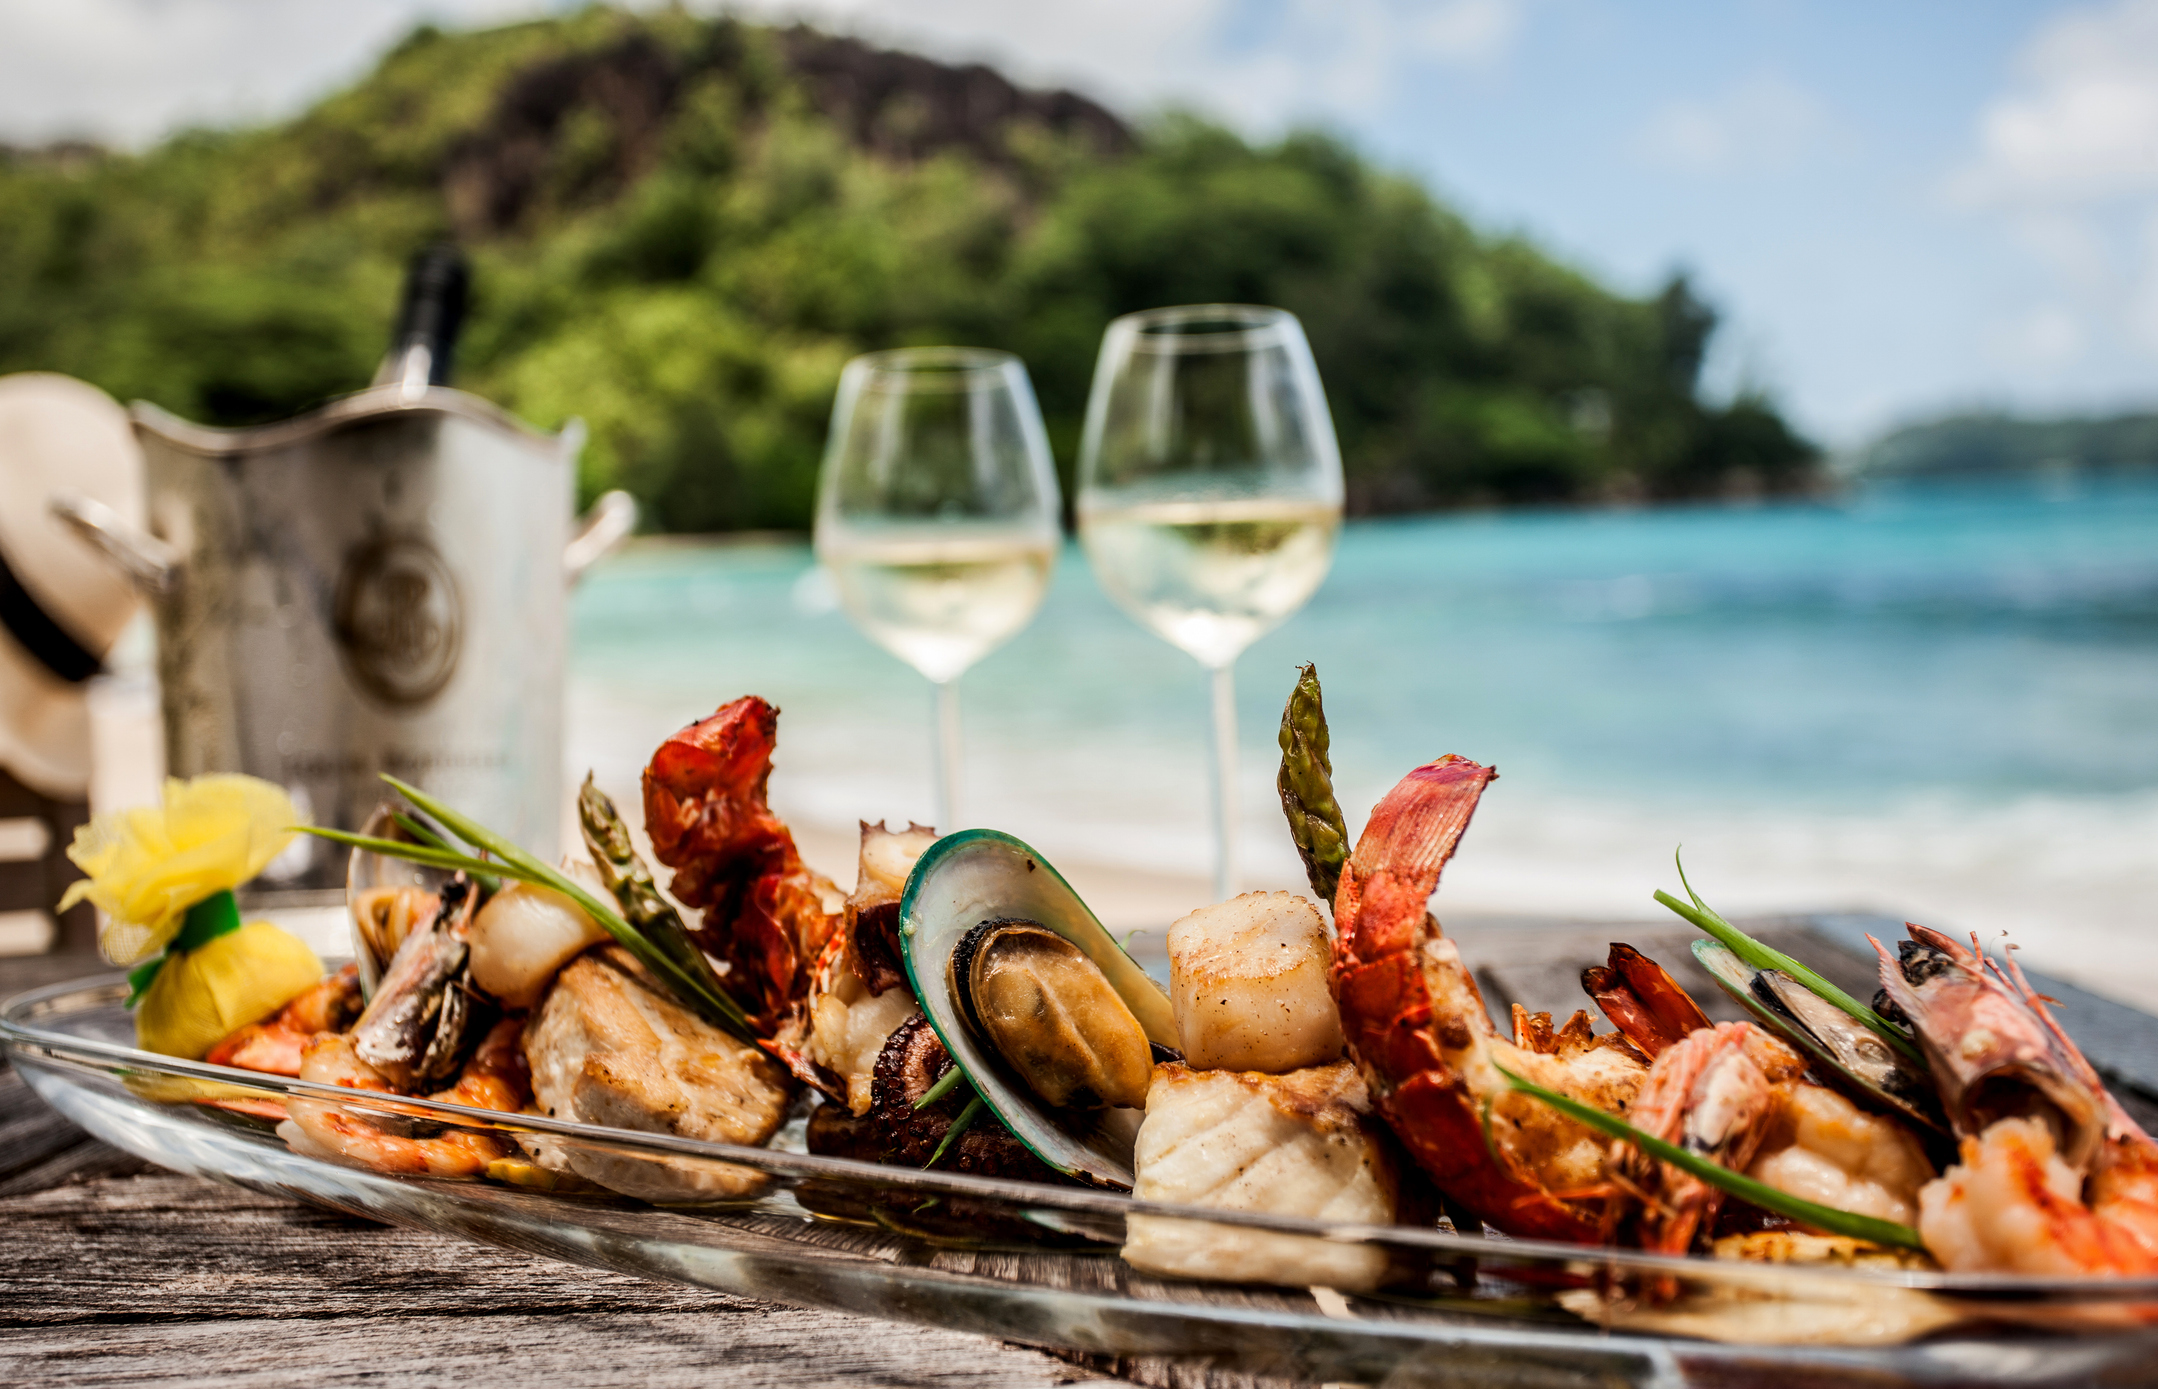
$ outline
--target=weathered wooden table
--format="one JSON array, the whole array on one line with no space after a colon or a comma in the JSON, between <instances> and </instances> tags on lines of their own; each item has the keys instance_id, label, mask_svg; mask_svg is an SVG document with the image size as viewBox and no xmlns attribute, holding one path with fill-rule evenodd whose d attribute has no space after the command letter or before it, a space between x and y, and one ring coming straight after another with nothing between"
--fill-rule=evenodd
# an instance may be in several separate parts
<instances>
[{"instance_id":1,"label":"weathered wooden table","mask_svg":"<svg viewBox=\"0 0 2158 1389\"><path fill-rule=\"evenodd\" d=\"M162 1172L90 1138L45 1107L10 1070L0 1069L0 1384L278 1384L659 1385L839 1382L866 1385L1021 1386L1111 1382L1119 1375L1146 1383L1224 1389L1249 1377L1160 1361L1076 1362L980 1337L770 1304L536 1259L441 1236L386 1227L286 1200ZM1717 1017L1736 1014L1692 967L1685 928L1467 922L1454 929L1501 1018L1512 1002L1567 1011L1581 1003L1577 973L1614 939L1628 939L1674 968ZM2141 1120L2158 1120L2158 1020L2048 980L2070 1027ZM1816 962L1843 986L1871 995L1869 960L1850 946L1894 923L1817 916L1756 925L1759 934ZM101 970L94 958L0 959L0 996Z\"/></svg>"}]
</instances>

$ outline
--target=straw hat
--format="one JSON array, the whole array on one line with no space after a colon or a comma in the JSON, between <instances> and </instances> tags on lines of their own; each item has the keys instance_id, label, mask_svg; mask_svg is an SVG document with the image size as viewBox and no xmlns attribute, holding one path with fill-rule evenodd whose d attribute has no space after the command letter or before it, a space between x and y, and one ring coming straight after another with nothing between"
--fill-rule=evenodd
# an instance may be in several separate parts
<instances>
[{"instance_id":1,"label":"straw hat","mask_svg":"<svg viewBox=\"0 0 2158 1389\"><path fill-rule=\"evenodd\" d=\"M0 766L27 785L56 799L80 800L88 790L91 745L86 686L137 607L137 592L120 568L51 513L48 503L55 492L74 492L103 503L137 526L143 518L142 460L125 413L110 397L82 382L56 374L28 373L0 377Z\"/></svg>"}]
</instances>

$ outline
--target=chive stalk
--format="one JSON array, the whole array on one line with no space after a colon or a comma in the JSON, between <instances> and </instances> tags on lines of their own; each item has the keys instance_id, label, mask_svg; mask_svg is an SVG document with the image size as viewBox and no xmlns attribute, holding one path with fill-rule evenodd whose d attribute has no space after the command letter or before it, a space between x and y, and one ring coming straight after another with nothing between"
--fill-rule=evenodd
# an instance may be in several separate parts
<instances>
[{"instance_id":1,"label":"chive stalk","mask_svg":"<svg viewBox=\"0 0 2158 1389\"><path fill-rule=\"evenodd\" d=\"M1925 1251L1920 1231L1900 1223L1833 1208L1795 1197L1640 1130L1620 1118L1529 1081L1499 1065L1498 1069L1514 1089L1527 1093L1578 1122L1614 1138L1630 1142L1653 1157L1763 1209L1832 1233L1883 1245Z\"/></svg>"},{"instance_id":2,"label":"chive stalk","mask_svg":"<svg viewBox=\"0 0 2158 1389\"><path fill-rule=\"evenodd\" d=\"M435 844L415 844L317 827L298 827L320 838L439 869L497 876L546 887L571 899L613 938L649 969L690 1010L745 1041L755 1042L758 1036L740 1005L713 978L701 979L578 882L541 861L518 845L398 778L384 773L381 779L452 834L489 858L456 852L434 835Z\"/></svg>"},{"instance_id":3,"label":"chive stalk","mask_svg":"<svg viewBox=\"0 0 2158 1389\"><path fill-rule=\"evenodd\" d=\"M1692 902L1686 903L1659 889L1653 899L1726 946L1745 963L1759 970L1775 969L1786 974L1875 1033L1909 1059L1924 1065L1924 1058L1911 1039L1870 1008L1798 960L1751 937L1713 911L1691 888L1680 862L1678 874Z\"/></svg>"}]
</instances>

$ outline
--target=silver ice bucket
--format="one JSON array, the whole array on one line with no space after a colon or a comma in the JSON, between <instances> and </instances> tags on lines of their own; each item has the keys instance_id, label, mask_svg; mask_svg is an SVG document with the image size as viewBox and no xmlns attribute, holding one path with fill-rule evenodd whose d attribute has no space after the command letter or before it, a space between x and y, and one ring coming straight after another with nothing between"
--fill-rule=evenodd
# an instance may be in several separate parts
<instances>
[{"instance_id":1,"label":"silver ice bucket","mask_svg":"<svg viewBox=\"0 0 2158 1389\"><path fill-rule=\"evenodd\" d=\"M634 502L610 493L572 537L573 470L584 432L575 422L555 436L539 434L475 395L408 382L361 391L296 419L252 429L206 429L139 402L130 411L145 458L148 536L90 504L62 502L59 508L152 591L168 767L173 776L238 770L283 784L317 823L358 830L385 794L381 772L415 782L550 860L557 854L564 813L562 725L568 588L581 570L635 524ZM344 856L309 839L272 868L272 883L287 890L341 886Z\"/></svg>"}]
</instances>

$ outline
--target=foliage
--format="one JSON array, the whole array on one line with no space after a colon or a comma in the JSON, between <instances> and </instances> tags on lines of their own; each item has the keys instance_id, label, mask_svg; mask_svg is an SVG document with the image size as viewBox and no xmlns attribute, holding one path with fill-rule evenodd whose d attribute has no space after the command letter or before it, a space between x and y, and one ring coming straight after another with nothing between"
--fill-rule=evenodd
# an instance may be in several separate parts
<instances>
[{"instance_id":1,"label":"foliage","mask_svg":"<svg viewBox=\"0 0 2158 1389\"><path fill-rule=\"evenodd\" d=\"M1816 453L1763 401L1705 404L1695 380L1716 317L1680 278L1646 301L1612 293L1515 238L1482 236L1412 183L1374 169L1333 138L1305 132L1259 148L1193 116L1167 117L1136 138L1106 111L1068 93L1023 93L984 69L955 69L808 31L593 8L569 17L458 35L420 28L359 84L276 128L183 134L141 155L0 152L0 370L55 369L209 423L275 419L367 381L383 348L404 259L427 240L456 237L474 258L474 300L457 379L546 427L580 415L592 426L581 489L629 486L668 530L806 526L832 389L847 357L880 346L951 341L1009 348L1029 362L1061 464L1070 468L1101 328L1114 314L1162 304L1223 300L1283 304L1303 317L1328 386L1358 512L1470 503L1679 496L1809 485Z\"/></svg>"},{"instance_id":2,"label":"foliage","mask_svg":"<svg viewBox=\"0 0 2158 1389\"><path fill-rule=\"evenodd\" d=\"M2130 414L2101 418L2019 419L2000 414L1982 413L1961 415L1899 429L1877 442L1857 461L1861 472L1874 477L1944 478L2037 473L2112 472L2158 466L2158 414Z\"/></svg>"}]
</instances>

